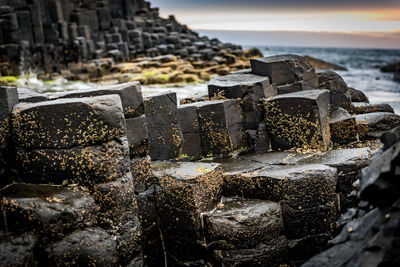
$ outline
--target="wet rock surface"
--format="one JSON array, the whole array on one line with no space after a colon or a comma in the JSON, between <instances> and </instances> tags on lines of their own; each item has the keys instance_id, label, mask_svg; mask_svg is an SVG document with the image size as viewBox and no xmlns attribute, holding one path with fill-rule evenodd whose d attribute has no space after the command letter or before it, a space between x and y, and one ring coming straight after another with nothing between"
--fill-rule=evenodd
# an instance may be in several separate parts
<instances>
[{"instance_id":1,"label":"wet rock surface","mask_svg":"<svg viewBox=\"0 0 400 267\"><path fill-rule=\"evenodd\" d=\"M218 84L217 92L239 92L238 99L226 99L222 96L195 100L190 104L178 105L175 92L143 97L143 112L126 112L125 107L138 106L141 89L137 83L73 95L46 94L43 100L15 88L6 97L1 133L2 142L9 156L2 166L1 184L7 186L0 190L2 215L0 219L0 257L10 264L129 266L260 266L300 265L329 245L331 249L305 263L312 266L349 265L372 263L396 264L398 221L398 171L399 145L398 115L388 112L376 112L354 115L354 109L346 110L339 100L330 96L332 90L348 96L337 74L327 75L330 92L317 87L304 91L315 79L315 71L304 59L290 54L258 61L254 69L271 70L272 77L246 73L234 74L211 82ZM265 98L274 85L269 84L275 79L289 78L281 86L291 87L301 85L302 91ZM157 59L166 64L174 63L174 57L167 56ZM33 103L27 103L13 98L18 94ZM170 36L168 42L177 43L176 36ZM206 49L203 43L196 43L197 48ZM378 142L377 136L381 137L384 147ZM261 102L260 117L256 113ZM76 115L70 122L70 112ZM54 101L51 97L65 97ZM10 111L13 119L10 127Z\"/></svg>"}]
</instances>

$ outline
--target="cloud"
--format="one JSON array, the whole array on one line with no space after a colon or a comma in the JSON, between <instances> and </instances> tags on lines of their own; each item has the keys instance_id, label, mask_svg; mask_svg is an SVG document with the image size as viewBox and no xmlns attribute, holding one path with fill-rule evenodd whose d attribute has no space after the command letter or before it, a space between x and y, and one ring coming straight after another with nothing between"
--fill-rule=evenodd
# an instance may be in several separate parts
<instances>
[{"instance_id":1,"label":"cloud","mask_svg":"<svg viewBox=\"0 0 400 267\"><path fill-rule=\"evenodd\" d=\"M173 9L198 8L211 8L209 7L230 9L235 8L269 8L286 9L288 8L293 9L297 8L306 9L322 9L337 8L341 9L350 8L377 8L400 7L400 0L333 0L328 1L322 0L251 0L242 1L244 0L152 0L151 3L155 6L159 6L164 8Z\"/></svg>"}]
</instances>

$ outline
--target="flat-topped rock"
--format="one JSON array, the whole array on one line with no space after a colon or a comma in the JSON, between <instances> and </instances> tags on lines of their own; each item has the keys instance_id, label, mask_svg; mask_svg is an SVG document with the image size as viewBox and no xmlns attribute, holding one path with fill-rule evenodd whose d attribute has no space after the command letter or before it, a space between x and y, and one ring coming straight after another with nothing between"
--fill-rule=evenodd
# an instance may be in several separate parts
<instances>
[{"instance_id":1,"label":"flat-topped rock","mask_svg":"<svg viewBox=\"0 0 400 267\"><path fill-rule=\"evenodd\" d=\"M387 112L377 112L373 113L369 113L357 115L355 117L357 124L359 130L360 138L377 137L381 133L392 129L400 125L400 117L399 115Z\"/></svg>"},{"instance_id":2,"label":"flat-topped rock","mask_svg":"<svg viewBox=\"0 0 400 267\"><path fill-rule=\"evenodd\" d=\"M17 90L18 90L19 102L29 102L34 103L39 102L48 101L48 97L44 94L38 93L32 90L31 89L18 87Z\"/></svg>"},{"instance_id":3,"label":"flat-topped rock","mask_svg":"<svg viewBox=\"0 0 400 267\"><path fill-rule=\"evenodd\" d=\"M394 111L392 107L388 104L372 104L364 102L354 102L356 103L352 103L353 109L353 111L357 114L363 114L377 112L385 112L394 113Z\"/></svg>"},{"instance_id":4,"label":"flat-topped rock","mask_svg":"<svg viewBox=\"0 0 400 267\"><path fill-rule=\"evenodd\" d=\"M355 118L352 116L345 110L341 108L337 108L330 113L330 129L331 137L332 141L336 144L347 144L358 140L358 130Z\"/></svg>"},{"instance_id":5,"label":"flat-topped rock","mask_svg":"<svg viewBox=\"0 0 400 267\"><path fill-rule=\"evenodd\" d=\"M48 97L48 100L53 100L63 98L73 98L92 97L116 94L120 96L122 104L124 114L126 118L131 118L143 115L144 114L143 97L140 84L139 82L128 82L130 83L117 84L119 85L103 86L95 89L85 90L81 90L50 94Z\"/></svg>"},{"instance_id":6,"label":"flat-topped rock","mask_svg":"<svg viewBox=\"0 0 400 267\"><path fill-rule=\"evenodd\" d=\"M95 224L97 213L99 209L94 200L83 188L71 186L37 185L31 184L13 184L3 188L0 192L2 199L2 213L5 217L1 219L4 228L4 226L10 231L17 233L21 233L33 231L48 238L54 238L62 236L76 229L81 229Z\"/></svg>"},{"instance_id":7,"label":"flat-topped rock","mask_svg":"<svg viewBox=\"0 0 400 267\"><path fill-rule=\"evenodd\" d=\"M228 246L230 245L236 248L246 248L251 247L263 242L279 237L283 229L283 223L281 207L279 203L262 200L254 200L238 198L227 199L218 205L217 209L210 212L204 213L202 215L204 223L206 239L208 244L219 243L223 243Z\"/></svg>"},{"instance_id":8,"label":"flat-topped rock","mask_svg":"<svg viewBox=\"0 0 400 267\"><path fill-rule=\"evenodd\" d=\"M328 147L330 142L329 125L329 106L330 98L329 91L325 90L311 90L275 96L265 101L265 110L266 108L265 121L271 137L271 144L273 149L306 148L320 149L324 150Z\"/></svg>"},{"instance_id":9,"label":"flat-topped rock","mask_svg":"<svg viewBox=\"0 0 400 267\"><path fill-rule=\"evenodd\" d=\"M261 98L264 98L275 95L277 94L276 89L271 84L268 77L251 74L233 74L225 76L213 78L208 84L209 97L222 96L231 99L241 98L251 93L256 95Z\"/></svg>"},{"instance_id":10,"label":"flat-topped rock","mask_svg":"<svg viewBox=\"0 0 400 267\"><path fill-rule=\"evenodd\" d=\"M83 230L75 232L71 234L62 240L49 245L45 249L48 255L48 262L55 265L73 265L75 264L85 266L91 265L110 266L118 265L117 243L113 237L103 230L99 228L88 228Z\"/></svg>"},{"instance_id":11,"label":"flat-topped rock","mask_svg":"<svg viewBox=\"0 0 400 267\"><path fill-rule=\"evenodd\" d=\"M309 90L317 88L318 83L317 78L314 67L304 58L300 56L287 54L288 55L280 55L269 57L254 59L249 60L251 63L252 73L257 75L269 77L271 82L278 85L291 84L300 81L306 85L302 90Z\"/></svg>"},{"instance_id":12,"label":"flat-topped rock","mask_svg":"<svg viewBox=\"0 0 400 267\"><path fill-rule=\"evenodd\" d=\"M179 125L178 118L177 102L176 93L167 93L165 94L156 94L145 96L144 100L145 104L145 111L149 140L150 144L149 148L151 160L162 160L178 158L182 151L183 139L182 133Z\"/></svg>"},{"instance_id":13,"label":"flat-topped rock","mask_svg":"<svg viewBox=\"0 0 400 267\"><path fill-rule=\"evenodd\" d=\"M157 177L163 190L161 194L161 200L170 206L184 210L196 209L205 210L213 206L214 203L219 200L223 178L222 177L222 169L220 164L212 163L199 163L201 162L191 163L187 162L177 163L160 162L158 163L154 162L152 166L153 170L153 174Z\"/></svg>"},{"instance_id":14,"label":"flat-topped rock","mask_svg":"<svg viewBox=\"0 0 400 267\"><path fill-rule=\"evenodd\" d=\"M351 110L351 97L346 83L340 75L335 72L331 71L326 71L322 72L318 72L318 88L323 89L331 91L330 92L331 103L333 107L340 107L346 110Z\"/></svg>"},{"instance_id":15,"label":"flat-topped rock","mask_svg":"<svg viewBox=\"0 0 400 267\"><path fill-rule=\"evenodd\" d=\"M130 167L129 156L129 147L126 137L104 143L100 146L75 147L67 149L36 149L32 150L22 149L18 149L16 153L16 161L24 182L37 183L48 183L61 184L65 182L85 184L88 183L99 183L112 181L122 176L129 171Z\"/></svg>"},{"instance_id":16,"label":"flat-topped rock","mask_svg":"<svg viewBox=\"0 0 400 267\"><path fill-rule=\"evenodd\" d=\"M69 99L65 99L36 103L22 103L16 106L13 111L12 118L13 131L17 146L30 149L41 148L69 148L79 146L88 146L113 140L126 134L126 127L120 99L118 95L109 95L89 98Z\"/></svg>"},{"instance_id":17,"label":"flat-topped rock","mask_svg":"<svg viewBox=\"0 0 400 267\"><path fill-rule=\"evenodd\" d=\"M243 145L244 139L244 135L242 127L242 117L240 107L236 100L219 100L215 101L207 101L195 102L186 106L196 106L199 117L199 124L201 136L203 155L229 154Z\"/></svg>"},{"instance_id":18,"label":"flat-topped rock","mask_svg":"<svg viewBox=\"0 0 400 267\"><path fill-rule=\"evenodd\" d=\"M251 172L246 171L242 172L224 173L224 178L228 188L238 188L240 191L235 194L246 198L272 200L273 201L280 201L285 200L294 203L302 202L312 206L317 203L323 203L336 191L337 176L337 172L335 168L320 164L307 164L303 165L293 165L283 166L273 165Z\"/></svg>"}]
</instances>

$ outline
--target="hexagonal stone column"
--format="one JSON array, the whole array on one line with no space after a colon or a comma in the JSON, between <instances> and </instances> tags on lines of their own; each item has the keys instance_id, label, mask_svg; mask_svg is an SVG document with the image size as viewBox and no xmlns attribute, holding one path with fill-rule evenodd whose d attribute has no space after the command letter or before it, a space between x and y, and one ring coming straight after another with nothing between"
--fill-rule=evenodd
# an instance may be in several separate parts
<instances>
[{"instance_id":1,"label":"hexagonal stone column","mask_svg":"<svg viewBox=\"0 0 400 267\"><path fill-rule=\"evenodd\" d=\"M265 119L271 138L271 142L273 149L284 149L296 148L317 149L326 150L330 143L329 114L329 106L330 100L329 91L325 90L310 90L299 92L275 96L265 101L265 108L266 110Z\"/></svg>"}]
</instances>

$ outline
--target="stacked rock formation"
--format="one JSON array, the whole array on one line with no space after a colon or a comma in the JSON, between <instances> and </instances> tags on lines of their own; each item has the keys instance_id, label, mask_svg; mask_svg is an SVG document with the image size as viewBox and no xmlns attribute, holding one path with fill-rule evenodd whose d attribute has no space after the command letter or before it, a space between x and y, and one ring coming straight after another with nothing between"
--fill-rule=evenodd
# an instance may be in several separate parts
<instances>
[{"instance_id":1,"label":"stacked rock formation","mask_svg":"<svg viewBox=\"0 0 400 267\"><path fill-rule=\"evenodd\" d=\"M4 97L1 106L4 121L11 120L11 124L4 123L1 135L7 153L2 169L0 233L2 237L0 245L1 259L8 264L31 263L62 265L155 266L278 266L282 264L300 264L327 247L328 243L340 228L339 218L347 209L356 207L358 203L353 184L378 148L377 137L383 136L387 148L398 142L397 130L387 132L400 124L400 117L385 107L352 103L352 96L356 102L367 100L360 91L350 90L340 76L330 72L316 73L304 58L292 55L282 55L271 58L253 59L253 69L214 79L209 84L209 97L200 99L190 104L178 105L175 93L142 96L140 85L136 82L92 90L42 94L32 92L27 89L2 87L0 92ZM386 173L396 173L396 145L382 153L383 169L372 164L360 183L360 197L374 205L392 205L397 197L397 183ZM393 246L384 245L383 251L390 252ZM376 191L382 192L385 197L377 197ZM281 87L291 88L289 93Z\"/></svg>"},{"instance_id":2,"label":"stacked rock formation","mask_svg":"<svg viewBox=\"0 0 400 267\"><path fill-rule=\"evenodd\" d=\"M159 17L158 8L152 8L149 2L142 0L105 0L101 1L87 0L76 0L72 1L62 0L0 0L0 58L1 66L0 71L3 76L12 75L17 76L22 70L35 69L43 70L47 73L60 73L67 77L76 74L80 75L79 79L86 75L90 78L104 76L106 70L111 70L110 62L104 58L110 58L117 62L132 60L140 56L154 57L170 54L195 62L214 59L220 63L234 64L237 58L243 55L241 47L229 44L223 44L216 39L201 37L185 25L179 24L172 15L167 20ZM81 65L72 63L79 63L91 61L90 65L83 70Z\"/></svg>"}]
</instances>

